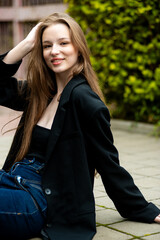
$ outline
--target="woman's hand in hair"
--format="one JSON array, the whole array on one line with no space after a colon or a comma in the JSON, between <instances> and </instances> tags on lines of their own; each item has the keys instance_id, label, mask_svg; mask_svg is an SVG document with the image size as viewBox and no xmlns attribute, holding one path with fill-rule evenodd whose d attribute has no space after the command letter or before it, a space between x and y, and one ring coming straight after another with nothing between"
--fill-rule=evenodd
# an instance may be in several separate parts
<instances>
[{"instance_id":1,"label":"woman's hand in hair","mask_svg":"<svg viewBox=\"0 0 160 240\"><path fill-rule=\"evenodd\" d=\"M17 45L7 54L3 60L5 63L9 64L13 64L17 62L27 55L28 53L32 51L33 47L34 47L36 34L37 30L41 23L39 23L34 27L32 29L24 40L23 40Z\"/></svg>"},{"instance_id":2,"label":"woman's hand in hair","mask_svg":"<svg viewBox=\"0 0 160 240\"><path fill-rule=\"evenodd\" d=\"M41 25L41 22L39 23L31 29L31 30L27 36L24 40L26 43L27 46L28 44L28 49L30 52L33 48L35 44L35 40L38 27Z\"/></svg>"}]
</instances>

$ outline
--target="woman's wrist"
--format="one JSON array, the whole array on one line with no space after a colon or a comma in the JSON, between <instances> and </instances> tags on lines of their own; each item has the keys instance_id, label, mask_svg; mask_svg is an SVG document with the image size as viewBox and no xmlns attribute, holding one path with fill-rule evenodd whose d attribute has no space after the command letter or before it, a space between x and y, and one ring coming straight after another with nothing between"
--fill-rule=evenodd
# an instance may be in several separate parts
<instances>
[{"instance_id":1,"label":"woman's wrist","mask_svg":"<svg viewBox=\"0 0 160 240\"><path fill-rule=\"evenodd\" d=\"M21 45L22 48L23 46L23 54L21 54L25 56L30 52L31 52L34 46L34 41L32 40L30 40L26 38L21 42L22 47Z\"/></svg>"}]
</instances>

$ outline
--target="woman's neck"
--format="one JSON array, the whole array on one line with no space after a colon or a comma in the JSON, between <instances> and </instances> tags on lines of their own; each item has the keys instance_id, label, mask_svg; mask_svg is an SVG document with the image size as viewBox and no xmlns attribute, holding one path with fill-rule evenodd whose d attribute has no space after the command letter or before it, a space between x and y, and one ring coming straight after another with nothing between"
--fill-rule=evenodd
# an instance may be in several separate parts
<instances>
[{"instance_id":1,"label":"woman's neck","mask_svg":"<svg viewBox=\"0 0 160 240\"><path fill-rule=\"evenodd\" d=\"M57 96L59 96L63 91L68 82L72 79L67 76L57 75L56 76L57 90Z\"/></svg>"}]
</instances>

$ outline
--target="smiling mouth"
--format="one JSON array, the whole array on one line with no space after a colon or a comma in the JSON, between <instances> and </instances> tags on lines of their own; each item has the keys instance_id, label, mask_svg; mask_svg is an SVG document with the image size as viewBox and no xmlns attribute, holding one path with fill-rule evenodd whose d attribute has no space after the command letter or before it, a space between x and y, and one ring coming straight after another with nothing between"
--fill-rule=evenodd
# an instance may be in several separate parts
<instances>
[{"instance_id":1,"label":"smiling mouth","mask_svg":"<svg viewBox=\"0 0 160 240\"><path fill-rule=\"evenodd\" d=\"M54 59L52 60L51 61L51 62L53 65L57 65L61 64L64 59Z\"/></svg>"}]
</instances>

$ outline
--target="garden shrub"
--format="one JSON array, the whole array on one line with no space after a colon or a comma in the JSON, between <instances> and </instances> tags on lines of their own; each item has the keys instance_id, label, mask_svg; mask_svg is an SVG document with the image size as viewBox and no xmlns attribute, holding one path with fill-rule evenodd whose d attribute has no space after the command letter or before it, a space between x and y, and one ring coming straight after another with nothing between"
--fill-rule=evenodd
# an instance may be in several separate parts
<instances>
[{"instance_id":1,"label":"garden shrub","mask_svg":"<svg viewBox=\"0 0 160 240\"><path fill-rule=\"evenodd\" d=\"M68 13L76 19L84 31L91 53L91 62L98 76L100 85L105 96L107 104L110 106L113 117L153 123L160 123L160 16L160 0L71 0L65 0L65 3L68 3Z\"/></svg>"}]
</instances>

